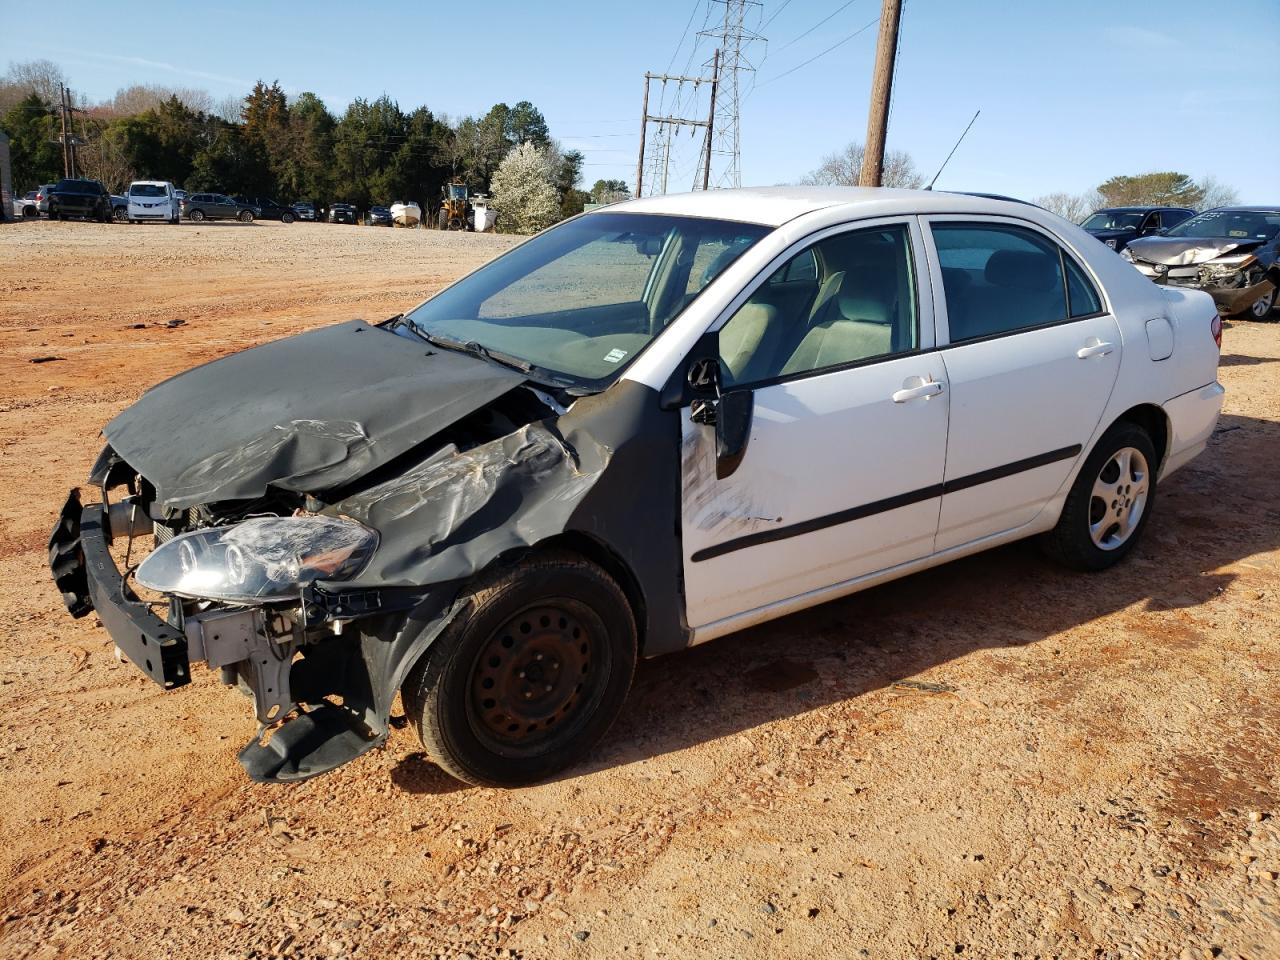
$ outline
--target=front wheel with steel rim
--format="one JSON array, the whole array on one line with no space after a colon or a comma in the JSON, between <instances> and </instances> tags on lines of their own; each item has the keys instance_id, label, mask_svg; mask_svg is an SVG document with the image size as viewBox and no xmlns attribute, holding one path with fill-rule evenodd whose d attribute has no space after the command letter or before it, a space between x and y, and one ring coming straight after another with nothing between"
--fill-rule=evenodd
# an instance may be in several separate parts
<instances>
[{"instance_id":1,"label":"front wheel with steel rim","mask_svg":"<svg viewBox=\"0 0 1280 960\"><path fill-rule=\"evenodd\" d=\"M1156 490L1157 455L1150 436L1143 427L1133 422L1121 421L1107 430L1086 460L1071 488L1056 527L1042 537L1042 546L1051 557L1074 569L1096 571L1112 566L1133 549L1152 512Z\"/></svg>"},{"instance_id":2,"label":"front wheel with steel rim","mask_svg":"<svg viewBox=\"0 0 1280 960\"><path fill-rule=\"evenodd\" d=\"M478 785L517 786L539 781L575 762L599 740L617 715L629 689L637 654L636 627L626 596L611 577L594 564L570 553L552 553L486 572L460 599L453 618L411 671L401 690L405 708L432 760L455 778Z\"/></svg>"}]
</instances>

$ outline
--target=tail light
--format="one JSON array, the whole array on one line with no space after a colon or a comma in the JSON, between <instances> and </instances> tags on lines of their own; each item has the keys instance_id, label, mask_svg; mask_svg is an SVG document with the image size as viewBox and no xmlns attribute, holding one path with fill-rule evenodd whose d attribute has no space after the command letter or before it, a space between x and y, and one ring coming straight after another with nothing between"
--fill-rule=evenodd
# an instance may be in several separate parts
<instances>
[{"instance_id":1,"label":"tail light","mask_svg":"<svg viewBox=\"0 0 1280 960\"><path fill-rule=\"evenodd\" d=\"M1220 315L1215 314L1210 322L1211 334L1219 350L1221 349L1223 328L1222 320Z\"/></svg>"}]
</instances>

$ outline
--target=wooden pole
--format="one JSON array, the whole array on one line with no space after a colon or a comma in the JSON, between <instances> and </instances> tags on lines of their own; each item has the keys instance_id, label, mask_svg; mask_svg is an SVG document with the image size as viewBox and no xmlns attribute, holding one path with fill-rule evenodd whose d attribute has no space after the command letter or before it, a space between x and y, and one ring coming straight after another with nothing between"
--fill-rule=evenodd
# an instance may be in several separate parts
<instances>
[{"instance_id":1,"label":"wooden pole","mask_svg":"<svg viewBox=\"0 0 1280 960\"><path fill-rule=\"evenodd\" d=\"M702 187L704 191L709 189L709 180L717 93L718 89L720 50L716 48L713 58L713 67L711 83L710 108L708 118L706 134L706 151L704 162Z\"/></svg>"},{"instance_id":2,"label":"wooden pole","mask_svg":"<svg viewBox=\"0 0 1280 960\"><path fill-rule=\"evenodd\" d=\"M860 186L881 186L888 118L901 12L901 0L883 0L875 64L873 72L866 141L859 181Z\"/></svg>"},{"instance_id":3,"label":"wooden pole","mask_svg":"<svg viewBox=\"0 0 1280 960\"><path fill-rule=\"evenodd\" d=\"M64 165L64 178L71 178L70 148L67 125L67 95L65 86L60 84L61 141Z\"/></svg>"},{"instance_id":4,"label":"wooden pole","mask_svg":"<svg viewBox=\"0 0 1280 960\"><path fill-rule=\"evenodd\" d=\"M639 153L637 166L635 198L641 197L645 146L645 137L648 119L648 109L650 74L646 73L643 99L639 146Z\"/></svg>"}]
</instances>

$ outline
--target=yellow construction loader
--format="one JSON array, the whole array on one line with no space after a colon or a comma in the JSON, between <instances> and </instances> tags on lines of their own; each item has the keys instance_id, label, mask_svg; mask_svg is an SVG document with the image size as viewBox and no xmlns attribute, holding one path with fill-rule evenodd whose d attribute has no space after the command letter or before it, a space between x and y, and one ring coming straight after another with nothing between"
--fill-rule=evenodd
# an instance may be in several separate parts
<instances>
[{"instance_id":1,"label":"yellow construction loader","mask_svg":"<svg viewBox=\"0 0 1280 960\"><path fill-rule=\"evenodd\" d=\"M473 230L473 214L467 186L459 177L444 185L442 202L437 215L437 225L440 230Z\"/></svg>"}]
</instances>

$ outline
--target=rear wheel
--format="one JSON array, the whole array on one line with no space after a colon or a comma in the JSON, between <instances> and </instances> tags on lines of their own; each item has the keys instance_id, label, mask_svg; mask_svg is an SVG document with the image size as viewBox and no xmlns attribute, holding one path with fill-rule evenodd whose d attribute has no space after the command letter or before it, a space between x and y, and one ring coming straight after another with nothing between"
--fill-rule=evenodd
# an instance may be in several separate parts
<instances>
[{"instance_id":1,"label":"rear wheel","mask_svg":"<svg viewBox=\"0 0 1280 960\"><path fill-rule=\"evenodd\" d=\"M457 614L406 678L402 691L405 708L431 758L453 777L475 784L514 786L537 782L577 761L600 739L617 716L631 683L637 655L636 628L629 605L617 584L597 566L569 553L538 557L488 573L462 597Z\"/></svg>"},{"instance_id":2,"label":"rear wheel","mask_svg":"<svg viewBox=\"0 0 1280 960\"><path fill-rule=\"evenodd\" d=\"M253 222L254 217L252 212L248 210L244 210L239 213L238 218L241 223L249 223Z\"/></svg>"},{"instance_id":3,"label":"rear wheel","mask_svg":"<svg viewBox=\"0 0 1280 960\"><path fill-rule=\"evenodd\" d=\"M443 231L449 229L449 220L447 211L441 210L438 215L438 229Z\"/></svg>"},{"instance_id":4,"label":"rear wheel","mask_svg":"<svg viewBox=\"0 0 1280 960\"><path fill-rule=\"evenodd\" d=\"M1072 486L1057 525L1042 538L1042 548L1054 559L1074 569L1099 572L1117 563L1134 548L1151 515L1156 493L1157 456L1151 439L1143 428L1131 422L1123 421L1112 426L1103 436L1090 454Z\"/></svg>"},{"instance_id":5,"label":"rear wheel","mask_svg":"<svg viewBox=\"0 0 1280 960\"><path fill-rule=\"evenodd\" d=\"M295 218L293 214L288 212L286 212L281 215L281 222L285 224L292 224Z\"/></svg>"},{"instance_id":6,"label":"rear wheel","mask_svg":"<svg viewBox=\"0 0 1280 960\"><path fill-rule=\"evenodd\" d=\"M127 213L127 209L123 207L115 207L113 210L113 217L114 221L119 223L126 222L130 222Z\"/></svg>"},{"instance_id":7,"label":"rear wheel","mask_svg":"<svg viewBox=\"0 0 1280 960\"><path fill-rule=\"evenodd\" d=\"M197 209L191 211L188 215L188 219L194 222L200 222L205 219L205 215L202 210Z\"/></svg>"}]
</instances>

